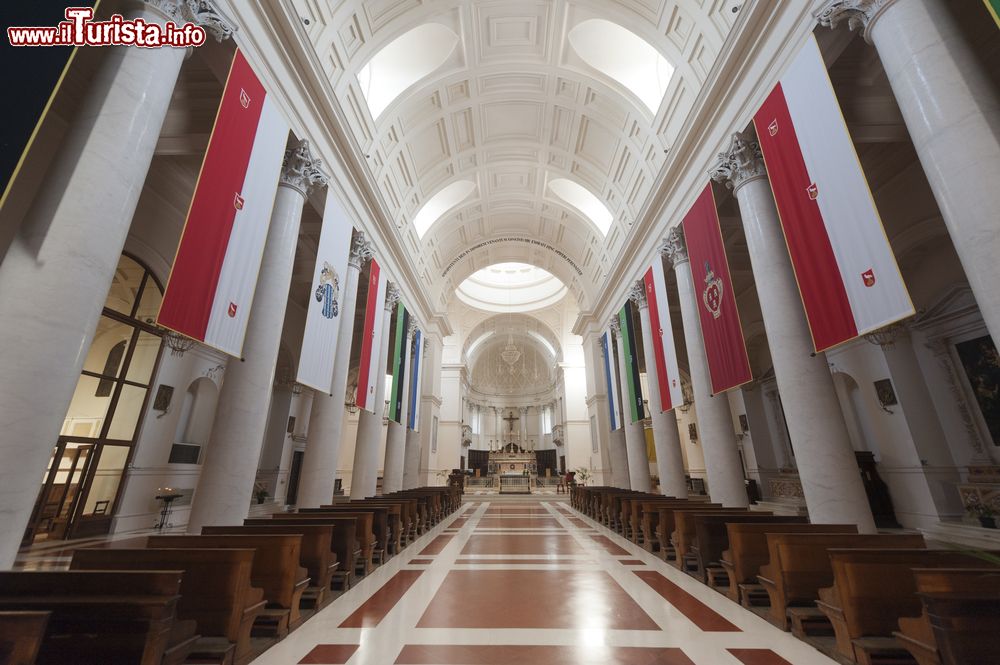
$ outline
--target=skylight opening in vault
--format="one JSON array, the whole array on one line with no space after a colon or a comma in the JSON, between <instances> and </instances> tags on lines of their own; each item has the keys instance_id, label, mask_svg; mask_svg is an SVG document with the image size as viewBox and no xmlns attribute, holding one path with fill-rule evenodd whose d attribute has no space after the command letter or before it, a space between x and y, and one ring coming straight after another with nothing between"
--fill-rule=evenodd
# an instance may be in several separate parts
<instances>
[{"instance_id":1,"label":"skylight opening in vault","mask_svg":"<svg viewBox=\"0 0 1000 665\"><path fill-rule=\"evenodd\" d=\"M373 56L356 76L373 118L377 120L383 111L406 89L444 64L457 46L459 38L450 28L437 23L427 23L413 29L394 40Z\"/></svg>"},{"instance_id":2,"label":"skylight opening in vault","mask_svg":"<svg viewBox=\"0 0 1000 665\"><path fill-rule=\"evenodd\" d=\"M617 24L603 19L590 19L577 24L568 34L569 42L578 55L588 64L623 85L636 95L649 109L651 113L655 115L666 92L675 68L658 50L639 36Z\"/></svg>"},{"instance_id":3,"label":"skylight opening in vault","mask_svg":"<svg viewBox=\"0 0 1000 665\"><path fill-rule=\"evenodd\" d=\"M575 182L562 178L558 178L549 181L548 185L550 190L560 199L583 214L594 223L602 234L606 236L613 220L613 215L601 201L588 190Z\"/></svg>"},{"instance_id":4,"label":"skylight opening in vault","mask_svg":"<svg viewBox=\"0 0 1000 665\"><path fill-rule=\"evenodd\" d=\"M418 212L413 221L418 238L422 239L431 226L443 215L469 197L476 188L476 184L469 180L459 180L445 187L427 201Z\"/></svg>"},{"instance_id":5,"label":"skylight opening in vault","mask_svg":"<svg viewBox=\"0 0 1000 665\"><path fill-rule=\"evenodd\" d=\"M494 312L526 312L552 306L564 297L568 290L559 278L545 270L529 264L508 262L493 264L474 273L463 281L456 290L457 297L468 305L482 310Z\"/></svg>"}]
</instances>

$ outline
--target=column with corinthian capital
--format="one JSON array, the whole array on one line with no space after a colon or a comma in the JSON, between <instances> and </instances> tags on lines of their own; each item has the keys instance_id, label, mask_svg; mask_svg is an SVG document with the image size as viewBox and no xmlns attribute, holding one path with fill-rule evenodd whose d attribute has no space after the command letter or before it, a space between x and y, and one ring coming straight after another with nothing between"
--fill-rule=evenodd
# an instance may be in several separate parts
<instances>
[{"instance_id":1,"label":"column with corinthian capital","mask_svg":"<svg viewBox=\"0 0 1000 665\"><path fill-rule=\"evenodd\" d=\"M258 461L263 441L274 382L276 366L304 203L311 188L326 185L327 178L320 169L321 162L313 156L305 139L287 150L275 199L243 348L243 361L229 363L217 405L216 413L187 531L198 534L202 526L240 524L247 514L253 493Z\"/></svg>"},{"instance_id":2,"label":"column with corinthian capital","mask_svg":"<svg viewBox=\"0 0 1000 665\"><path fill-rule=\"evenodd\" d=\"M31 205L21 220L8 220L16 226L9 247L0 259L0 334L0 427L5 434L0 447L4 460L0 474L0 569L11 567L38 494L40 482L62 426L101 315L187 49L163 48L150 49L119 46L104 49L103 60L88 82ZM201 2L195 15L187 3L141 2L124 12L126 20L140 18L152 24L197 22L219 41L229 37L232 30L218 14Z\"/></svg>"},{"instance_id":3,"label":"column with corinthian capital","mask_svg":"<svg viewBox=\"0 0 1000 665\"><path fill-rule=\"evenodd\" d=\"M649 407L651 415L661 493L665 496L687 498L687 488L681 446L675 414L673 410L664 412L660 410L661 395L656 372L654 344L661 342L658 338L654 338L649 313L648 301L644 281L638 280L632 292L632 298L639 308L649 395ZM659 256L654 260L660 260Z\"/></svg>"},{"instance_id":4,"label":"column with corinthian capital","mask_svg":"<svg viewBox=\"0 0 1000 665\"><path fill-rule=\"evenodd\" d=\"M420 394L415 395L413 402L415 412L407 416L414 419L415 429L406 429L403 481L403 490L413 489L420 486L421 442L421 437L419 429L421 425L421 413L423 406L424 396L429 394L428 389L431 381L419 380L412 383L420 386ZM427 374L427 356L431 341L422 333L421 338L422 349L417 347L418 340L414 338L414 345L410 353L419 353L419 363L418 372L422 373L425 378ZM475 405L473 417L478 420L480 409L479 405ZM483 436L479 435L480 449L482 446Z\"/></svg>"},{"instance_id":5,"label":"column with corinthian capital","mask_svg":"<svg viewBox=\"0 0 1000 665\"><path fill-rule=\"evenodd\" d=\"M630 415L630 408L626 403L628 399L629 391L623 336L626 332L621 329L618 317L614 317L612 324L612 329L618 340L617 353L619 368L618 376L622 398L623 424L628 480L626 487L636 491L647 492L651 491L651 477L646 449L645 435L642 419L632 423Z\"/></svg>"},{"instance_id":6,"label":"column with corinthian capital","mask_svg":"<svg viewBox=\"0 0 1000 665\"><path fill-rule=\"evenodd\" d=\"M810 518L813 523L854 523L863 532L874 532L875 527L825 353L814 354L811 338L760 149L755 136L748 134L734 134L711 172L712 178L732 188L739 204L777 384Z\"/></svg>"},{"instance_id":7,"label":"column with corinthian capital","mask_svg":"<svg viewBox=\"0 0 1000 665\"><path fill-rule=\"evenodd\" d=\"M401 397L400 422L389 420L386 442L383 477L383 494L401 491L403 487L403 477L404 471L407 421L409 408L410 370L411 347L417 327L412 321L405 332L404 347L404 369L400 391Z\"/></svg>"},{"instance_id":8,"label":"column with corinthian capital","mask_svg":"<svg viewBox=\"0 0 1000 665\"><path fill-rule=\"evenodd\" d=\"M728 507L746 507L748 503L736 437L728 400L726 394L712 395L711 384L706 352L703 344L698 310L700 299L695 291L686 248L681 231L678 227L671 230L662 250L673 266L676 276L692 387L705 463L709 494L714 501Z\"/></svg>"},{"instance_id":9,"label":"column with corinthian capital","mask_svg":"<svg viewBox=\"0 0 1000 665\"><path fill-rule=\"evenodd\" d=\"M346 391L353 337L357 295L360 273L365 262L373 257L373 248L362 232L354 233L348 263L344 294L340 309L339 331L332 378L332 395L326 395L318 392L314 395L308 429L306 446L302 463L297 505L305 507L317 507L332 500L341 445L341 438L345 411Z\"/></svg>"},{"instance_id":10,"label":"column with corinthian capital","mask_svg":"<svg viewBox=\"0 0 1000 665\"><path fill-rule=\"evenodd\" d=\"M392 313L400 297L399 289L390 281L387 286L384 308L383 327L378 359L378 366L382 370L376 373L374 411L360 410L352 474L350 497L353 500L374 496L377 488L378 458L385 411L385 369L387 365Z\"/></svg>"},{"instance_id":11,"label":"column with corinthian capital","mask_svg":"<svg viewBox=\"0 0 1000 665\"><path fill-rule=\"evenodd\" d=\"M1000 205L1000 93L953 18L948 3L937 0L826 0L816 15L821 24L835 27L842 22L863 30L864 38L876 48L916 151L987 326L995 340L1000 338L1000 263L996 258L1000 247L1000 230L996 213Z\"/></svg>"}]
</instances>

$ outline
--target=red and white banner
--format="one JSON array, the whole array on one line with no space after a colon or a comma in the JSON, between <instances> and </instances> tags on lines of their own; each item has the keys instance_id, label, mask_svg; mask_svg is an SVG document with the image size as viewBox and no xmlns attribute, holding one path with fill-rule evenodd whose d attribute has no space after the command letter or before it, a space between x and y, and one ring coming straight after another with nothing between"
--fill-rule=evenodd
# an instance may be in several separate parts
<instances>
[{"instance_id":1,"label":"red and white banner","mask_svg":"<svg viewBox=\"0 0 1000 665\"><path fill-rule=\"evenodd\" d=\"M288 125L241 52L236 51L157 319L158 324L234 356L240 356L261 262L289 129Z\"/></svg>"},{"instance_id":2,"label":"red and white banner","mask_svg":"<svg viewBox=\"0 0 1000 665\"><path fill-rule=\"evenodd\" d=\"M372 259L370 263L370 272L364 326L362 333L360 362L356 398L357 406L374 414L376 404L385 400L385 396L375 394L379 374L385 375L386 367L380 365L380 352L384 318L389 314L385 310L385 301L387 285L387 279L376 260Z\"/></svg>"},{"instance_id":3,"label":"red and white banner","mask_svg":"<svg viewBox=\"0 0 1000 665\"><path fill-rule=\"evenodd\" d=\"M297 382L328 394L332 394L332 374L341 325L352 326L354 321L344 321L341 315L344 305L343 299L353 227L352 223L333 191L328 190L325 205L315 267L308 307L297 378ZM350 344L349 337L344 342Z\"/></svg>"},{"instance_id":4,"label":"red and white banner","mask_svg":"<svg viewBox=\"0 0 1000 665\"><path fill-rule=\"evenodd\" d=\"M664 412L670 410L683 403L682 389L667 297L665 272L662 259L657 257L644 276L644 282L648 306L648 312L652 334L657 384L659 387L660 405L650 405Z\"/></svg>"},{"instance_id":5,"label":"red and white banner","mask_svg":"<svg viewBox=\"0 0 1000 665\"><path fill-rule=\"evenodd\" d=\"M699 314L700 325L709 367L713 394L718 394L748 382L752 379L739 316L711 184L709 183L700 195L682 222ZM687 340L689 345L697 340Z\"/></svg>"},{"instance_id":6,"label":"red and white banner","mask_svg":"<svg viewBox=\"0 0 1000 665\"><path fill-rule=\"evenodd\" d=\"M753 119L766 165L815 348L817 353L915 313L856 153L815 38L812 35Z\"/></svg>"}]
</instances>

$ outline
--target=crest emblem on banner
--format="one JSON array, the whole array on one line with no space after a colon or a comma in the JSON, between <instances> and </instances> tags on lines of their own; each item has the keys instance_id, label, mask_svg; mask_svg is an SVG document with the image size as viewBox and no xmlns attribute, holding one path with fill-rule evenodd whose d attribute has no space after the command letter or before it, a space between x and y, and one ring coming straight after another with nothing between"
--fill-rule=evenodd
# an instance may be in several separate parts
<instances>
[{"instance_id":1,"label":"crest emblem on banner","mask_svg":"<svg viewBox=\"0 0 1000 665\"><path fill-rule=\"evenodd\" d=\"M230 302L228 306L227 315L231 318L235 318L237 311L238 307L236 303Z\"/></svg>"},{"instance_id":2,"label":"crest emblem on banner","mask_svg":"<svg viewBox=\"0 0 1000 665\"><path fill-rule=\"evenodd\" d=\"M324 261L320 274L319 282L316 288L314 295L317 302L321 303L322 307L322 315L328 319L333 319L339 315L339 275L329 263Z\"/></svg>"},{"instance_id":3,"label":"crest emblem on banner","mask_svg":"<svg viewBox=\"0 0 1000 665\"><path fill-rule=\"evenodd\" d=\"M769 135L773 137L777 134L778 130L778 124L775 118L768 126Z\"/></svg>"},{"instance_id":4,"label":"crest emblem on banner","mask_svg":"<svg viewBox=\"0 0 1000 665\"><path fill-rule=\"evenodd\" d=\"M874 270L870 268L862 273L861 274L862 279L865 286L870 288L874 286L876 282L876 278L874 272Z\"/></svg>"},{"instance_id":5,"label":"crest emblem on banner","mask_svg":"<svg viewBox=\"0 0 1000 665\"><path fill-rule=\"evenodd\" d=\"M239 95L241 105L244 109L248 108L251 100L249 96L246 92L242 87L240 90L240 97Z\"/></svg>"},{"instance_id":6,"label":"crest emblem on banner","mask_svg":"<svg viewBox=\"0 0 1000 665\"><path fill-rule=\"evenodd\" d=\"M818 197L818 187L815 183L811 183L806 189L807 194L810 200L816 200Z\"/></svg>"},{"instance_id":7,"label":"crest emblem on banner","mask_svg":"<svg viewBox=\"0 0 1000 665\"><path fill-rule=\"evenodd\" d=\"M721 306L724 294L723 281L717 277L706 260L705 265L706 274L704 280L706 285L703 291L702 296L703 302L706 308L712 315L714 319L718 319L721 315Z\"/></svg>"},{"instance_id":8,"label":"crest emblem on banner","mask_svg":"<svg viewBox=\"0 0 1000 665\"><path fill-rule=\"evenodd\" d=\"M237 192L234 196L234 202L233 202L235 210L242 210L244 206L245 201L243 197Z\"/></svg>"}]
</instances>

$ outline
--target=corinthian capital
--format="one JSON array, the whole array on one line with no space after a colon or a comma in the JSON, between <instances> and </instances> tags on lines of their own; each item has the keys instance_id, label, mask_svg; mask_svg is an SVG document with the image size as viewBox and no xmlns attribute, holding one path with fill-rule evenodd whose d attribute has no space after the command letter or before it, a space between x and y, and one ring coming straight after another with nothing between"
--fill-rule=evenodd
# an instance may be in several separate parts
<instances>
[{"instance_id":1,"label":"corinthian capital","mask_svg":"<svg viewBox=\"0 0 1000 665\"><path fill-rule=\"evenodd\" d=\"M835 29L841 22L846 20L850 30L861 30L866 41L872 42L869 35L871 27L883 11L896 1L894 0L826 0L814 14L819 24Z\"/></svg>"},{"instance_id":2,"label":"corinthian capital","mask_svg":"<svg viewBox=\"0 0 1000 665\"><path fill-rule=\"evenodd\" d=\"M390 281L387 284L385 300L385 307L386 311L391 311L394 306L396 305L400 298L401 294L396 284Z\"/></svg>"},{"instance_id":3,"label":"corinthian capital","mask_svg":"<svg viewBox=\"0 0 1000 665\"><path fill-rule=\"evenodd\" d=\"M661 254L666 256L668 260L675 269L682 264L689 261L682 229L678 226L671 229L661 245L660 250Z\"/></svg>"},{"instance_id":4,"label":"corinthian capital","mask_svg":"<svg viewBox=\"0 0 1000 665\"><path fill-rule=\"evenodd\" d=\"M618 316L613 316L609 322L609 326L611 330L614 337L620 337L621 335L620 321Z\"/></svg>"},{"instance_id":5,"label":"corinthian capital","mask_svg":"<svg viewBox=\"0 0 1000 665\"><path fill-rule=\"evenodd\" d=\"M639 309L648 307L645 287L645 283L641 280L637 279L629 293L629 299L634 302Z\"/></svg>"},{"instance_id":6,"label":"corinthian capital","mask_svg":"<svg viewBox=\"0 0 1000 665\"><path fill-rule=\"evenodd\" d=\"M169 20L178 24L191 23L198 25L220 42L231 37L236 30L232 22L219 11L211 0L141 0L144 4L155 9Z\"/></svg>"},{"instance_id":7,"label":"corinthian capital","mask_svg":"<svg viewBox=\"0 0 1000 665\"><path fill-rule=\"evenodd\" d=\"M281 184L295 189L305 197L314 186L325 186L328 181L327 177L320 169L322 161L312 155L308 140L301 139L298 144L286 150L282 167L280 179Z\"/></svg>"},{"instance_id":8,"label":"corinthian capital","mask_svg":"<svg viewBox=\"0 0 1000 665\"><path fill-rule=\"evenodd\" d=\"M414 321L410 320L406 333L407 338L413 339L415 334L418 329L418 325Z\"/></svg>"},{"instance_id":9,"label":"corinthian capital","mask_svg":"<svg viewBox=\"0 0 1000 665\"><path fill-rule=\"evenodd\" d=\"M735 191L745 184L754 180L766 177L767 173L759 144L754 136L749 133L734 133L731 137L730 142L726 149L718 155L718 161L710 171L710 177L717 182L724 184Z\"/></svg>"},{"instance_id":10,"label":"corinthian capital","mask_svg":"<svg viewBox=\"0 0 1000 665\"><path fill-rule=\"evenodd\" d=\"M374 257L374 250L372 245L366 238L364 232L356 232L353 236L348 262L352 266L360 270L364 263Z\"/></svg>"}]
</instances>

